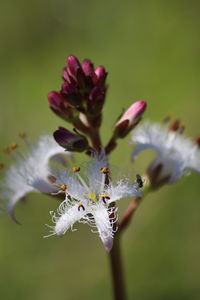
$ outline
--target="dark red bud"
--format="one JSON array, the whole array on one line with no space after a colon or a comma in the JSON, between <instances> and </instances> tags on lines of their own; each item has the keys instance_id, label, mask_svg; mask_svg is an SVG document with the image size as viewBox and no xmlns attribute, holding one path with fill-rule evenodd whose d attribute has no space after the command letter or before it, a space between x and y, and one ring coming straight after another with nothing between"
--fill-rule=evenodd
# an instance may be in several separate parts
<instances>
[{"instance_id":1,"label":"dark red bud","mask_svg":"<svg viewBox=\"0 0 200 300\"><path fill-rule=\"evenodd\" d=\"M72 83L64 82L62 86L61 91L62 95L63 95L67 102L74 106L80 106L82 101L82 98L76 86Z\"/></svg>"},{"instance_id":2,"label":"dark red bud","mask_svg":"<svg viewBox=\"0 0 200 300\"><path fill-rule=\"evenodd\" d=\"M49 93L48 96L48 100L51 108L55 109L59 109L61 105L65 100L60 93L56 91L53 91Z\"/></svg>"},{"instance_id":3,"label":"dark red bud","mask_svg":"<svg viewBox=\"0 0 200 300\"><path fill-rule=\"evenodd\" d=\"M82 64L81 67L82 65L82 69L86 77L92 77L94 72L94 69L93 64L90 60L86 59L85 59Z\"/></svg>"},{"instance_id":4,"label":"dark red bud","mask_svg":"<svg viewBox=\"0 0 200 300\"><path fill-rule=\"evenodd\" d=\"M59 92L53 91L48 94L48 102L49 100L50 107L54 113L58 114L57 115L70 122L73 122L76 117L76 113L74 109L66 100Z\"/></svg>"},{"instance_id":5,"label":"dark red bud","mask_svg":"<svg viewBox=\"0 0 200 300\"><path fill-rule=\"evenodd\" d=\"M82 152L88 148L88 143L87 139L83 136L78 134L73 133L62 127L58 127L60 128L53 133L54 138L59 145L69 151L80 152Z\"/></svg>"},{"instance_id":6,"label":"dark red bud","mask_svg":"<svg viewBox=\"0 0 200 300\"><path fill-rule=\"evenodd\" d=\"M104 67L102 66L98 66L95 70L94 74L93 79L94 84L98 86L102 86L104 85L107 74L107 72L106 72Z\"/></svg>"},{"instance_id":7,"label":"dark red bud","mask_svg":"<svg viewBox=\"0 0 200 300\"><path fill-rule=\"evenodd\" d=\"M63 70L63 79L69 83L71 83L75 84L75 82L73 78L69 75L69 68L67 67L66 66Z\"/></svg>"},{"instance_id":8,"label":"dark red bud","mask_svg":"<svg viewBox=\"0 0 200 300\"><path fill-rule=\"evenodd\" d=\"M88 106L88 112L98 114L102 109L104 103L105 97L105 91L102 89L98 87L94 87L90 93L89 97Z\"/></svg>"},{"instance_id":9,"label":"dark red bud","mask_svg":"<svg viewBox=\"0 0 200 300\"><path fill-rule=\"evenodd\" d=\"M75 78L76 78L77 74L77 72L81 69L81 65L79 61L76 57L72 55L73 56L69 56L68 59L68 73Z\"/></svg>"}]
</instances>

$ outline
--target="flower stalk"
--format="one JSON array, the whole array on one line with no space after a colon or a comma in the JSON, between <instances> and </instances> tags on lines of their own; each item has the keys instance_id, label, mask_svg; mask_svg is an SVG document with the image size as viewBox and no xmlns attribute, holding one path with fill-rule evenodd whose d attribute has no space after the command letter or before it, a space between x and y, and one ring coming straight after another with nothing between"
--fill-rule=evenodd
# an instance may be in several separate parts
<instances>
[{"instance_id":1,"label":"flower stalk","mask_svg":"<svg viewBox=\"0 0 200 300\"><path fill-rule=\"evenodd\" d=\"M116 300L127 300L127 295L125 282L124 271L121 254L120 241L121 236L118 231L118 233L116 233L114 241L112 250L108 253L110 264L111 274L112 278L113 292L113 299Z\"/></svg>"}]
</instances>

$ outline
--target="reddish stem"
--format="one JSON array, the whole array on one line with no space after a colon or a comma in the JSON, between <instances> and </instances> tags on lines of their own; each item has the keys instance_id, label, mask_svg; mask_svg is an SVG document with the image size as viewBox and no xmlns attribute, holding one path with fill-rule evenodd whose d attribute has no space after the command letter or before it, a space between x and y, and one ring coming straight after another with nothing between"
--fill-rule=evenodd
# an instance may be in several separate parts
<instances>
[{"instance_id":1,"label":"reddish stem","mask_svg":"<svg viewBox=\"0 0 200 300\"><path fill-rule=\"evenodd\" d=\"M120 232L126 228L129 224L133 215L135 212L138 206L141 202L142 198L138 197L136 199L132 200L124 214L124 215L121 221L119 222L118 227L118 231L120 231Z\"/></svg>"},{"instance_id":2,"label":"reddish stem","mask_svg":"<svg viewBox=\"0 0 200 300\"><path fill-rule=\"evenodd\" d=\"M127 300L126 288L125 285L124 274L123 269L121 256L120 241L120 235L116 234L115 237L113 247L111 251L109 253L109 257L111 269L112 276L113 288L114 299L117 300Z\"/></svg>"},{"instance_id":3,"label":"reddish stem","mask_svg":"<svg viewBox=\"0 0 200 300\"><path fill-rule=\"evenodd\" d=\"M115 148L117 145L117 143L115 137L112 137L105 148L105 152L107 155L111 153Z\"/></svg>"}]
</instances>

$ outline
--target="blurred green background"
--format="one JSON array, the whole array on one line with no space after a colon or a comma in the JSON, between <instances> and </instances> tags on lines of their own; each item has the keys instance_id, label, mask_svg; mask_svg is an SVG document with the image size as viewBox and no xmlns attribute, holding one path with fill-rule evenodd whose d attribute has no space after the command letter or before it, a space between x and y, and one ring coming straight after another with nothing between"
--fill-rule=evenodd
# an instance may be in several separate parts
<instances>
[{"instance_id":1,"label":"blurred green background","mask_svg":"<svg viewBox=\"0 0 200 300\"><path fill-rule=\"evenodd\" d=\"M60 75L67 56L73 54L81 59L90 58L96 65L103 64L109 72L108 80L109 88L105 109L102 135L105 142L110 137L110 130L118 114L135 100L142 99L148 101L148 110L144 117L158 122L169 112L178 117L186 124L186 133L194 138L199 133L200 55L200 34L199 1L192 0L144 1L51 0L47 1L31 0L1 0L0 9L1 60L0 85L1 97L0 106L1 110L0 127L2 148L17 139L18 131L26 130L32 141L45 132L52 132L59 125L67 125L48 109L47 92L59 88L61 81ZM43 224L51 224L49 212L57 207L57 201L38 194L28 196L28 201L17 205L16 214L23 226L17 226L7 216L0 219L0 298L7 300L23 299L36 300L50 299L66 300L89 299L111 299L112 293L110 276L107 256L97 235L91 233L88 226L76 225L80 229L76 233L69 232L62 238L52 237L48 239L41 238L49 231ZM193 174L174 185L165 187L145 199L123 237L123 254L129 295L129 299L146 300L172 299L179 300L200 300L200 203L199 199L200 187L198 175ZM149 155L142 155L136 165L130 165L129 155L132 151L127 139L120 141L119 146L112 157L112 163L123 171L130 172L133 176L139 172L143 172L150 159ZM11 160L2 153L1 160L8 164ZM121 213L129 202L119 204Z\"/></svg>"}]
</instances>

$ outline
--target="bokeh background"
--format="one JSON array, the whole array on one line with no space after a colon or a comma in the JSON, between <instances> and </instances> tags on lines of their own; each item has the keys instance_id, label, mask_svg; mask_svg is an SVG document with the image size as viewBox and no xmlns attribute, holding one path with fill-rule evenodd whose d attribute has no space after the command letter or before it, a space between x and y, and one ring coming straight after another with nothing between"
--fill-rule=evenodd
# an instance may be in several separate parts
<instances>
[{"instance_id":1,"label":"bokeh background","mask_svg":"<svg viewBox=\"0 0 200 300\"><path fill-rule=\"evenodd\" d=\"M1 148L17 140L18 132L25 130L31 140L36 140L39 135L48 132L53 132L58 125L67 125L48 109L47 94L50 90L58 89L61 83L61 71L69 54L76 54L80 59L91 58L96 65L103 64L109 72L108 80L109 88L104 114L104 122L102 133L104 143L108 140L113 123L120 112L134 101L142 98L149 103L145 118L160 122L168 113L180 118L186 125L186 133L193 138L199 134L200 55L200 37L199 1L173 0L166 1L152 0L131 1L81 0L17 0L0 0L1 38L0 58L1 62L0 83L1 98L0 103L1 115L0 120ZM28 195L28 202L17 204L16 215L23 225L17 226L6 216L0 219L0 298L7 300L25 299L34 300L54 299L65 300L90 299L111 299L112 295L108 258L97 235L91 233L89 227L81 225L75 233L69 232L62 238L52 237L48 239L41 238L49 231L43 224L51 224L49 212L57 207L57 201L38 194ZM174 185L164 187L156 193L149 195L139 208L130 226L124 234L122 247L129 295L129 299L156 300L195 300L200 299L200 203L199 199L200 187L199 175L193 174ZM112 157L113 165L130 174L143 173L153 153L142 155L136 165L130 165L131 147L126 139L120 141L119 146ZM12 160L2 153L0 159L8 165ZM128 202L119 204L121 213Z\"/></svg>"}]
</instances>

